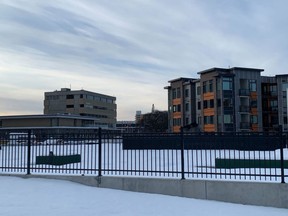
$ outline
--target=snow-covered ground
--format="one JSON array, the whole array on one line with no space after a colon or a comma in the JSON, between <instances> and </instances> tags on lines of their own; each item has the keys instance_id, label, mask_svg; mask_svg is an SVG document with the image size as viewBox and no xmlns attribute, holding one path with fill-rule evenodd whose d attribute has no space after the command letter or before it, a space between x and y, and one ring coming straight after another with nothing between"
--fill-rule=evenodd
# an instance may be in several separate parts
<instances>
[{"instance_id":1,"label":"snow-covered ground","mask_svg":"<svg viewBox=\"0 0 288 216\"><path fill-rule=\"evenodd\" d=\"M259 215L264 216L288 216L288 209L252 206L244 205L192 199L168 196L130 192L116 190L95 188L66 181L32 178L26 179L15 177L10 177L0 176L0 215L7 216L80 216L108 216L112 215L123 216L138 216L142 215L157 216L165 215L198 216L255 216Z\"/></svg>"}]
</instances>

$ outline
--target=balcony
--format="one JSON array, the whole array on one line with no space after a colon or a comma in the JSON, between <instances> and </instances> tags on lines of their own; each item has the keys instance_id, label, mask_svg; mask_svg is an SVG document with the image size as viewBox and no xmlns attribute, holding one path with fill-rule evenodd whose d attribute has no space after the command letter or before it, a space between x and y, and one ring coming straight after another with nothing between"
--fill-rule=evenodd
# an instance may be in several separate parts
<instances>
[{"instance_id":1,"label":"balcony","mask_svg":"<svg viewBox=\"0 0 288 216\"><path fill-rule=\"evenodd\" d=\"M250 112L250 110L249 106L239 106L239 112L243 112L248 113Z\"/></svg>"},{"instance_id":2,"label":"balcony","mask_svg":"<svg viewBox=\"0 0 288 216\"><path fill-rule=\"evenodd\" d=\"M248 122L240 122L240 129L250 129L250 123Z\"/></svg>"},{"instance_id":3,"label":"balcony","mask_svg":"<svg viewBox=\"0 0 288 216\"><path fill-rule=\"evenodd\" d=\"M239 96L250 96L250 90L248 89L239 89Z\"/></svg>"}]
</instances>

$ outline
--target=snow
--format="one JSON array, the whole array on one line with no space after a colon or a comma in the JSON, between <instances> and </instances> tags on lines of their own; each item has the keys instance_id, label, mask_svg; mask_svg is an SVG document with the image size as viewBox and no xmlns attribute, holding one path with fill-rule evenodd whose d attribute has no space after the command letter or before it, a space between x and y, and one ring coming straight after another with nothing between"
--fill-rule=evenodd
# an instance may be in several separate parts
<instances>
[{"instance_id":1,"label":"snow","mask_svg":"<svg viewBox=\"0 0 288 216\"><path fill-rule=\"evenodd\" d=\"M168 216L172 215L191 216L209 216L229 216L253 216L257 215L266 216L288 216L288 209L275 208L244 205L202 200L160 195L130 192L92 187L87 186L67 181L42 179L36 178L25 178L0 176L0 181L1 185L0 190L0 215L11 216L52 216L93 216L108 216L113 215L122 216L139 215L159 216L163 215Z\"/></svg>"}]
</instances>

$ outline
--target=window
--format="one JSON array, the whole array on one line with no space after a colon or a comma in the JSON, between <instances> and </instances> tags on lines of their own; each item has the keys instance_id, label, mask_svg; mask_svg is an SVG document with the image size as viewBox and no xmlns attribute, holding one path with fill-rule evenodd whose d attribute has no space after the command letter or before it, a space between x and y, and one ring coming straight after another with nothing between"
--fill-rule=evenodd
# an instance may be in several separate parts
<instances>
[{"instance_id":1,"label":"window","mask_svg":"<svg viewBox=\"0 0 288 216\"><path fill-rule=\"evenodd\" d=\"M180 88L177 88L177 98L181 98L181 93Z\"/></svg>"},{"instance_id":2,"label":"window","mask_svg":"<svg viewBox=\"0 0 288 216\"><path fill-rule=\"evenodd\" d=\"M209 102L209 108L214 108L214 99L211 99Z\"/></svg>"},{"instance_id":3,"label":"window","mask_svg":"<svg viewBox=\"0 0 288 216\"><path fill-rule=\"evenodd\" d=\"M199 86L197 86L196 92L197 90L197 95L200 95L201 93L201 87Z\"/></svg>"},{"instance_id":4,"label":"window","mask_svg":"<svg viewBox=\"0 0 288 216\"><path fill-rule=\"evenodd\" d=\"M189 110L189 103L186 103L185 106L185 111L188 112Z\"/></svg>"},{"instance_id":5,"label":"window","mask_svg":"<svg viewBox=\"0 0 288 216\"><path fill-rule=\"evenodd\" d=\"M189 97L189 89L185 89L185 97Z\"/></svg>"},{"instance_id":6,"label":"window","mask_svg":"<svg viewBox=\"0 0 288 216\"><path fill-rule=\"evenodd\" d=\"M181 112L181 105L179 105L181 104L177 105L177 112Z\"/></svg>"},{"instance_id":7,"label":"window","mask_svg":"<svg viewBox=\"0 0 288 216\"><path fill-rule=\"evenodd\" d=\"M249 90L253 92L256 92L257 90L256 80L249 80Z\"/></svg>"},{"instance_id":8,"label":"window","mask_svg":"<svg viewBox=\"0 0 288 216\"><path fill-rule=\"evenodd\" d=\"M233 105L232 98L224 98L223 101L223 106L226 107L233 107Z\"/></svg>"},{"instance_id":9,"label":"window","mask_svg":"<svg viewBox=\"0 0 288 216\"><path fill-rule=\"evenodd\" d=\"M80 98L83 98L83 94L80 94Z\"/></svg>"},{"instance_id":10,"label":"window","mask_svg":"<svg viewBox=\"0 0 288 216\"><path fill-rule=\"evenodd\" d=\"M185 125L188 125L189 123L189 118L187 116L185 119Z\"/></svg>"},{"instance_id":11,"label":"window","mask_svg":"<svg viewBox=\"0 0 288 216\"><path fill-rule=\"evenodd\" d=\"M204 116L204 124L214 124L214 116Z\"/></svg>"},{"instance_id":12,"label":"window","mask_svg":"<svg viewBox=\"0 0 288 216\"><path fill-rule=\"evenodd\" d=\"M232 90L232 78L224 77L222 82L222 86L223 90Z\"/></svg>"},{"instance_id":13,"label":"window","mask_svg":"<svg viewBox=\"0 0 288 216\"><path fill-rule=\"evenodd\" d=\"M213 92L213 80L209 80L209 92Z\"/></svg>"},{"instance_id":14,"label":"window","mask_svg":"<svg viewBox=\"0 0 288 216\"><path fill-rule=\"evenodd\" d=\"M83 108L84 106L84 104L80 104L80 107Z\"/></svg>"},{"instance_id":15,"label":"window","mask_svg":"<svg viewBox=\"0 0 288 216\"><path fill-rule=\"evenodd\" d=\"M180 104L178 105L173 105L173 112L181 112L181 105Z\"/></svg>"},{"instance_id":16,"label":"window","mask_svg":"<svg viewBox=\"0 0 288 216\"><path fill-rule=\"evenodd\" d=\"M176 99L176 89L172 89L172 99Z\"/></svg>"},{"instance_id":17,"label":"window","mask_svg":"<svg viewBox=\"0 0 288 216\"><path fill-rule=\"evenodd\" d=\"M257 100L251 100L250 103L251 108L257 108Z\"/></svg>"},{"instance_id":18,"label":"window","mask_svg":"<svg viewBox=\"0 0 288 216\"><path fill-rule=\"evenodd\" d=\"M74 95L68 95L67 94L66 99L74 99Z\"/></svg>"},{"instance_id":19,"label":"window","mask_svg":"<svg viewBox=\"0 0 288 216\"><path fill-rule=\"evenodd\" d=\"M204 81L203 84L203 93L206 93L207 91L207 81Z\"/></svg>"},{"instance_id":20,"label":"window","mask_svg":"<svg viewBox=\"0 0 288 216\"><path fill-rule=\"evenodd\" d=\"M207 100L204 100L203 105L203 109L209 108L208 107L208 105Z\"/></svg>"},{"instance_id":21,"label":"window","mask_svg":"<svg viewBox=\"0 0 288 216\"><path fill-rule=\"evenodd\" d=\"M253 124L258 124L258 116L254 115L251 115L250 122Z\"/></svg>"},{"instance_id":22,"label":"window","mask_svg":"<svg viewBox=\"0 0 288 216\"><path fill-rule=\"evenodd\" d=\"M199 111L201 108L201 102L200 101L197 103L198 105L197 107Z\"/></svg>"},{"instance_id":23,"label":"window","mask_svg":"<svg viewBox=\"0 0 288 216\"><path fill-rule=\"evenodd\" d=\"M224 124L229 124L233 123L233 116L231 115L224 115Z\"/></svg>"},{"instance_id":24,"label":"window","mask_svg":"<svg viewBox=\"0 0 288 216\"><path fill-rule=\"evenodd\" d=\"M66 105L66 108L74 108L74 105Z\"/></svg>"},{"instance_id":25,"label":"window","mask_svg":"<svg viewBox=\"0 0 288 216\"><path fill-rule=\"evenodd\" d=\"M173 121L173 126L181 126L181 118L174 118Z\"/></svg>"}]
</instances>

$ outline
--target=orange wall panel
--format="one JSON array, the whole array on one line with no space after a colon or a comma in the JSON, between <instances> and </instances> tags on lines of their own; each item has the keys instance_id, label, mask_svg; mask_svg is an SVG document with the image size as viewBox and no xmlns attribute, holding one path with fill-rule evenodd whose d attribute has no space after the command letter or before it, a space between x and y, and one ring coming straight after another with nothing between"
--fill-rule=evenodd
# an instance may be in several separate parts
<instances>
[{"instance_id":1,"label":"orange wall panel","mask_svg":"<svg viewBox=\"0 0 288 216\"><path fill-rule=\"evenodd\" d=\"M215 125L213 124L206 124L208 125L204 125L204 132L215 132Z\"/></svg>"},{"instance_id":2,"label":"orange wall panel","mask_svg":"<svg viewBox=\"0 0 288 216\"><path fill-rule=\"evenodd\" d=\"M181 98L177 98L172 100L172 105L176 105L181 104Z\"/></svg>"},{"instance_id":3,"label":"orange wall panel","mask_svg":"<svg viewBox=\"0 0 288 216\"><path fill-rule=\"evenodd\" d=\"M214 108L206 108L208 109L204 109L203 112L204 116L211 116L215 114Z\"/></svg>"},{"instance_id":4,"label":"orange wall panel","mask_svg":"<svg viewBox=\"0 0 288 216\"><path fill-rule=\"evenodd\" d=\"M215 98L214 93L215 92L207 92L209 93L204 93L203 96L203 100L210 100Z\"/></svg>"}]
</instances>

